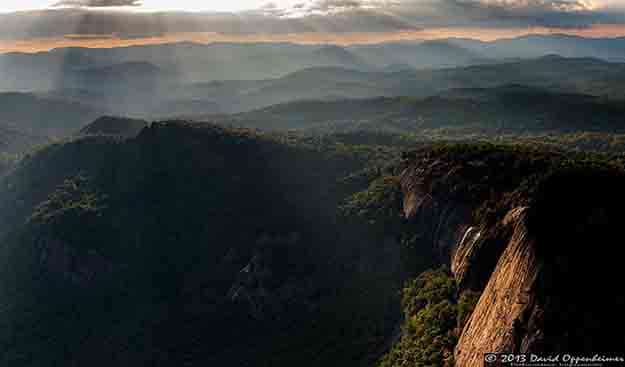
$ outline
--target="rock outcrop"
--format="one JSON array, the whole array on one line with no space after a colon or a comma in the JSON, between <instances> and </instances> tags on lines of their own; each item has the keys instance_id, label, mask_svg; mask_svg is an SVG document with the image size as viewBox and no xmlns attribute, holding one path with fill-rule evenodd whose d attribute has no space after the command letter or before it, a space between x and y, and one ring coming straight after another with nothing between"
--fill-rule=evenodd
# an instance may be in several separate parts
<instances>
[{"instance_id":1,"label":"rock outcrop","mask_svg":"<svg viewBox=\"0 0 625 367\"><path fill-rule=\"evenodd\" d=\"M523 329L526 321L524 317L531 306L530 299L534 291L536 279L541 268L540 263L536 256L533 241L528 237L528 233L525 223L525 214L526 208L518 208L511 211L504 220L504 225L513 226L513 234L475 308L472 315L465 326L455 350L455 360L457 366L480 366L486 353L509 352L519 349L524 333ZM461 243L462 258L470 258L470 253L473 248L465 243ZM466 269L466 262L460 260L455 270L460 274Z\"/></svg>"},{"instance_id":2,"label":"rock outcrop","mask_svg":"<svg viewBox=\"0 0 625 367\"><path fill-rule=\"evenodd\" d=\"M471 265L474 263L479 253L479 247L482 234L480 228L471 225L465 232L455 249L452 255L451 270L458 284L462 285L465 284L469 276L469 274L472 269Z\"/></svg>"},{"instance_id":3,"label":"rock outcrop","mask_svg":"<svg viewBox=\"0 0 625 367\"><path fill-rule=\"evenodd\" d=\"M414 165L409 166L403 171L400 182L404 196L403 203L404 217L420 229L420 236L423 242L427 243L435 257L444 262L449 262L449 254L461 239L469 226L471 210L468 204L464 202L447 198L432 195L431 183L428 179L434 171L443 171L449 169L448 164L440 161L436 161L423 165L421 161Z\"/></svg>"},{"instance_id":4,"label":"rock outcrop","mask_svg":"<svg viewBox=\"0 0 625 367\"><path fill-rule=\"evenodd\" d=\"M413 153L402 175L401 183L404 196L404 213L420 235L421 255L432 248L440 257L440 263L449 265L455 278L459 295L468 290L481 294L471 315L458 334L459 339L454 352L455 365L461 367L482 366L485 353L593 354L601 352L607 355L624 350L625 344L621 331L625 325L625 296L614 289L621 289L622 235L619 230L623 226L622 209L625 205L625 197L622 193L625 177L621 168L591 160L572 161L567 157L549 153L544 155L522 151L508 152L487 147L461 147ZM513 167L524 167L522 172Z\"/></svg>"}]
</instances>

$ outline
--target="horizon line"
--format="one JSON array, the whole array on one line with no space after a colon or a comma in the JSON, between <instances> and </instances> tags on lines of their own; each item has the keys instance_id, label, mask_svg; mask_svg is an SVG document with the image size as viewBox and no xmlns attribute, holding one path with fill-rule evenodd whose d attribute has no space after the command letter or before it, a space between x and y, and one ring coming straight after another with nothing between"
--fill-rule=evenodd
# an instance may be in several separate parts
<instances>
[{"instance_id":1,"label":"horizon line","mask_svg":"<svg viewBox=\"0 0 625 367\"><path fill-rule=\"evenodd\" d=\"M488 43L498 41L511 40L530 36L577 37L585 39L616 39L625 38L625 26L620 25L599 25L587 28L570 30L547 28L505 28L453 27L406 31L380 32L351 32L335 33L313 32L262 34L231 34L212 32L182 32L140 37L125 37L114 34L69 34L57 37L46 37L27 39L0 39L0 54L20 53L31 54L69 48L106 49L189 43L208 46L214 44L283 44L306 45L335 45L345 47L363 45L371 45L389 43L439 41L458 39L465 39Z\"/></svg>"}]
</instances>

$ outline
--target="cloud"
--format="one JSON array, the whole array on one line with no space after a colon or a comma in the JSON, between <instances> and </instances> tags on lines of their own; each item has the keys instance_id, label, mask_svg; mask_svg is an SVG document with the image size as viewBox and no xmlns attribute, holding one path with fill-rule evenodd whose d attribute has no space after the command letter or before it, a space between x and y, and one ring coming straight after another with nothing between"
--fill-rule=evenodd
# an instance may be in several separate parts
<instances>
[{"instance_id":1,"label":"cloud","mask_svg":"<svg viewBox=\"0 0 625 367\"><path fill-rule=\"evenodd\" d=\"M524 11L532 10L535 11L562 11L566 12L592 10L595 6L594 2L589 0L452 0L457 3L473 4L488 7L497 7L512 10L517 9Z\"/></svg>"},{"instance_id":2,"label":"cloud","mask_svg":"<svg viewBox=\"0 0 625 367\"><path fill-rule=\"evenodd\" d=\"M358 0L320 0L313 2L309 8L310 10L325 13L330 13L339 11L343 11L359 9L365 5L362 1Z\"/></svg>"},{"instance_id":3,"label":"cloud","mask_svg":"<svg viewBox=\"0 0 625 367\"><path fill-rule=\"evenodd\" d=\"M625 24L625 8L608 7L612 0L307 0L288 7L280 7L273 2L264 8L264 15L279 18L298 18L307 19L323 17L334 18L339 17L351 24L359 24L364 28L366 20L375 19L377 23L382 18L390 24L400 24L402 28L445 27L453 26L504 27L582 28L602 23Z\"/></svg>"},{"instance_id":4,"label":"cloud","mask_svg":"<svg viewBox=\"0 0 625 367\"><path fill-rule=\"evenodd\" d=\"M123 7L138 6L142 5L141 0L62 0L51 6L54 7L90 7L95 8L118 7Z\"/></svg>"},{"instance_id":5,"label":"cloud","mask_svg":"<svg viewBox=\"0 0 625 367\"><path fill-rule=\"evenodd\" d=\"M499 14L505 14L511 17L517 17L521 18L534 15L538 16L546 14L574 15L578 14L591 12L596 6L592 1L586 0L440 0L443 5L449 7L453 7L465 11L472 11L468 15L472 14L477 11L489 16L496 16Z\"/></svg>"},{"instance_id":6,"label":"cloud","mask_svg":"<svg viewBox=\"0 0 625 367\"><path fill-rule=\"evenodd\" d=\"M258 8L258 12L262 15L270 17L274 17L278 18L287 16L290 14L289 13L288 9L287 9L280 7L275 3L268 3Z\"/></svg>"},{"instance_id":7,"label":"cloud","mask_svg":"<svg viewBox=\"0 0 625 367\"><path fill-rule=\"evenodd\" d=\"M304 17L316 15L329 15L367 8L366 3L361 0L314 0L310 1L297 3L291 6L281 7L274 3L273 2L265 4L258 9L263 15L274 16L280 18L291 18ZM254 13L253 11L247 13Z\"/></svg>"},{"instance_id":8,"label":"cloud","mask_svg":"<svg viewBox=\"0 0 625 367\"><path fill-rule=\"evenodd\" d=\"M420 30L447 28L515 29L539 28L569 30L588 28L598 24L619 24L625 29L625 5L619 0L302 0L291 6L281 6L282 1L274 0L255 10L237 13L221 13L163 12L159 13L106 11L110 7L139 5L140 0L62 0L56 4L62 8L24 13L0 14L0 39L28 39L46 37L62 37L66 35L114 35L121 38L130 38L160 36L164 34L209 32L227 35L330 33L414 32ZM104 8L96 12L91 8Z\"/></svg>"},{"instance_id":9,"label":"cloud","mask_svg":"<svg viewBox=\"0 0 625 367\"><path fill-rule=\"evenodd\" d=\"M380 3L377 9L404 19L409 19L413 22L422 26L467 26L490 27L537 27L560 28L581 28L603 23L625 24L625 9L610 8L603 6L605 0L399 0L391 3Z\"/></svg>"}]
</instances>

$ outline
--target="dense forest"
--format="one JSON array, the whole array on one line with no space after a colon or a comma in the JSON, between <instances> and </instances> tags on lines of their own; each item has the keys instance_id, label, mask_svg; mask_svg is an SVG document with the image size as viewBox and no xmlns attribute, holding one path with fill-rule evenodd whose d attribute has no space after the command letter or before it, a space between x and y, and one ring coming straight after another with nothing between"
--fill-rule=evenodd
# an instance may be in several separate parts
<instances>
[{"instance_id":1,"label":"dense forest","mask_svg":"<svg viewBox=\"0 0 625 367\"><path fill-rule=\"evenodd\" d=\"M579 229L565 238L571 248L583 248L583 236L597 235L594 226L612 228L600 238L610 238L616 218L611 212L620 206L619 183L623 176L620 155L576 152L536 144L446 143L413 142L403 146L387 135L341 134L323 139L219 127L215 125L172 121L153 123L131 138L104 134L79 136L38 149L14 165L2 179L2 296L5 300L2 315L3 364L42 366L57 363L80 365L206 365L334 365L426 366L452 363L454 347L510 233L501 223L509 210L519 206L538 207L527 219L538 236L552 237L555 224ZM485 230L479 268L463 280L453 276L450 270L454 234L441 228L438 219L451 227L458 218L440 217L447 208L423 202L419 213L410 214L405 200L413 184L439 201L459 207L457 213ZM597 205L605 214L594 219L556 214L559 220L543 230L544 220L570 206ZM598 194L573 204L566 201L577 189ZM548 193L562 182L576 182L556 197ZM606 320L601 330L610 330ZM620 297L613 306L623 305Z\"/></svg>"}]
</instances>

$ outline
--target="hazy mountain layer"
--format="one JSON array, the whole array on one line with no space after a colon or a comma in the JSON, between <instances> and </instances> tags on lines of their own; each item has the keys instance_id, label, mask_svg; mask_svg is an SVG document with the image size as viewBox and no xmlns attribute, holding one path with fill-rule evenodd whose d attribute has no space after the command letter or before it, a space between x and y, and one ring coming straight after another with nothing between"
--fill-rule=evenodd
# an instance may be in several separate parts
<instances>
[{"instance_id":1,"label":"hazy mountain layer","mask_svg":"<svg viewBox=\"0 0 625 367\"><path fill-rule=\"evenodd\" d=\"M403 133L418 133L423 129L447 127L511 132L560 131L591 131L620 132L625 64L609 63L593 59L568 59L549 55L539 59L439 70L384 72L369 72L338 68L305 69L278 79L251 81L224 81L186 85L172 84L147 72L146 78L103 77L102 82L89 83L94 89L70 88L35 94L0 93L0 123L35 136L69 136L100 115L175 116L271 130L302 129L326 133L353 131L361 129ZM147 65L138 63L107 71L102 75L123 73L126 68L142 68ZM226 117L222 113L252 110ZM157 73L161 69L148 68Z\"/></svg>"},{"instance_id":2,"label":"hazy mountain layer","mask_svg":"<svg viewBox=\"0 0 625 367\"><path fill-rule=\"evenodd\" d=\"M220 43L207 45L187 43L107 49L68 48L33 54L0 54L0 90L38 92L45 96L83 103L109 114L121 114L139 117L161 118L186 114L239 112L295 100L310 99L367 98L379 96L429 96L453 88L491 87L496 85L515 83L550 88L558 91L605 95L615 98L622 96L623 66L604 62L623 62L623 39L588 39L564 36L531 36L487 43L460 39L421 42L385 43L374 45L342 47L330 45L299 45L283 43L239 44ZM545 56L554 54L572 58L568 60Z\"/></svg>"},{"instance_id":3,"label":"hazy mountain layer","mask_svg":"<svg viewBox=\"0 0 625 367\"><path fill-rule=\"evenodd\" d=\"M32 94L18 93L0 93L0 125L13 127L17 130L40 136L55 136L60 137L68 135L95 119L101 114L98 110L83 104L47 98L41 98Z\"/></svg>"},{"instance_id":4,"label":"hazy mountain layer","mask_svg":"<svg viewBox=\"0 0 625 367\"><path fill-rule=\"evenodd\" d=\"M421 99L404 97L324 101L305 101L280 104L258 110L226 116L189 116L198 120L206 119L225 124L278 131L293 130L309 133L328 133L358 131L376 131L403 134L420 134L427 130L444 128L467 132L479 132L525 134L544 132L589 131L617 132L625 130L622 119L625 110L621 101L612 102L588 95L563 94L539 88L526 87L521 85L509 85L492 88L453 89L436 96Z\"/></svg>"}]
</instances>

